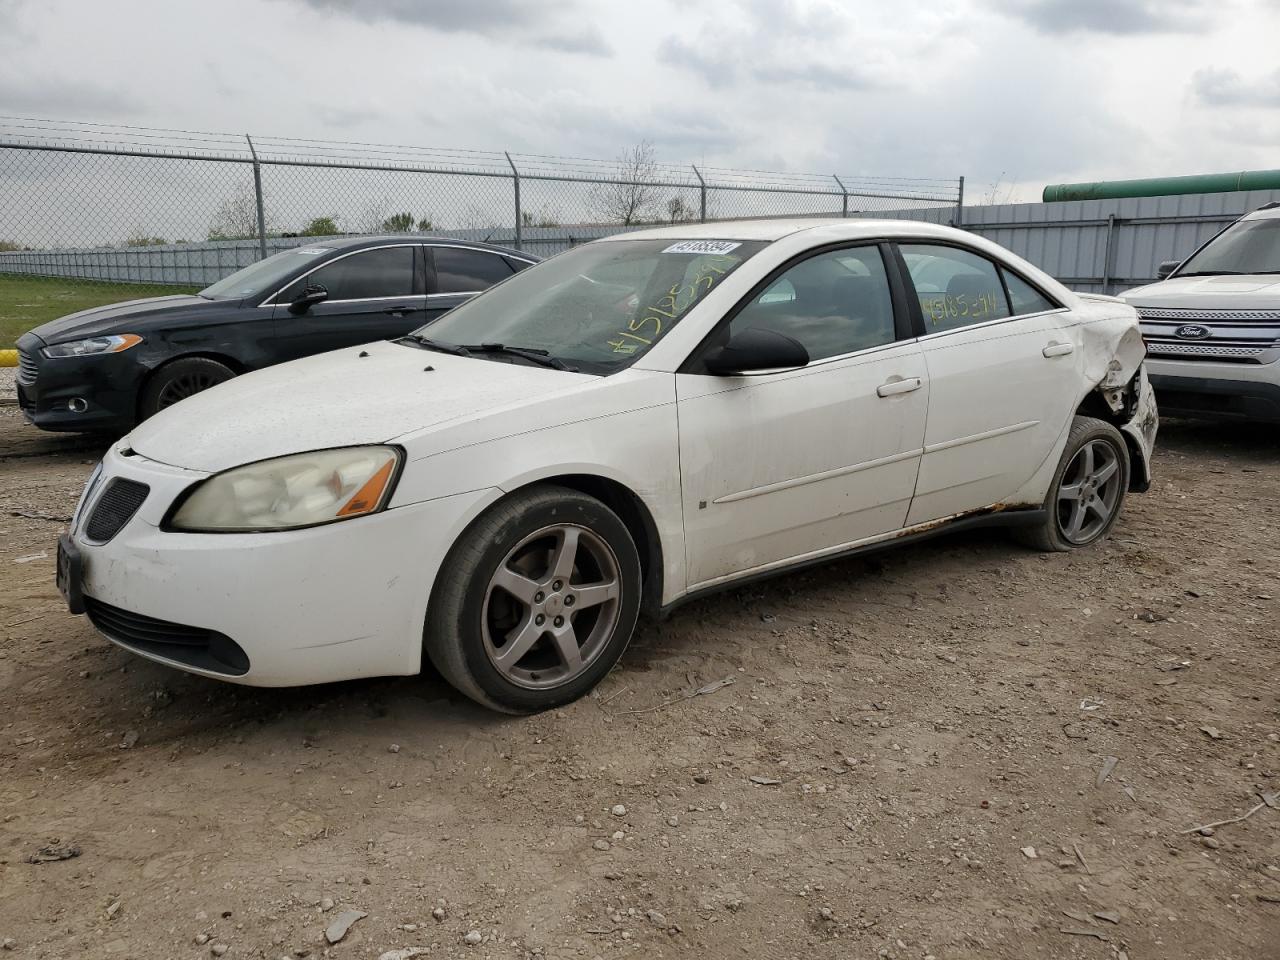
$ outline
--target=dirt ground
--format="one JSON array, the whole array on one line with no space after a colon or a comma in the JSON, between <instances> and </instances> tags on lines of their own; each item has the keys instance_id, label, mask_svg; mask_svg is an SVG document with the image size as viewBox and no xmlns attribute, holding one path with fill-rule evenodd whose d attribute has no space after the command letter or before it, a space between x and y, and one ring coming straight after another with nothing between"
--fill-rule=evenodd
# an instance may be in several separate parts
<instances>
[{"instance_id":1,"label":"dirt ground","mask_svg":"<svg viewBox=\"0 0 1280 960\"><path fill-rule=\"evenodd\" d=\"M959 535L738 590L685 607L664 624L644 624L623 662L594 695L557 712L520 720L485 713L429 675L280 691L248 690L180 674L117 650L64 610L53 584L53 542L101 448L82 439L42 436L0 407L0 940L15 958L311 958L446 957L670 957L1113 958L1181 960L1280 958L1280 810L1267 807L1207 838L1184 830L1243 814L1280 786L1280 440L1274 430L1166 423L1152 492L1133 497L1109 542L1073 555L1037 556L992 531ZM325 943L325 928L346 909L367 913L335 947ZM80 849L75 859L29 863L48 844ZM690 699L675 699L723 679L734 682ZM1108 756L1119 761L1099 786Z\"/></svg>"}]
</instances>

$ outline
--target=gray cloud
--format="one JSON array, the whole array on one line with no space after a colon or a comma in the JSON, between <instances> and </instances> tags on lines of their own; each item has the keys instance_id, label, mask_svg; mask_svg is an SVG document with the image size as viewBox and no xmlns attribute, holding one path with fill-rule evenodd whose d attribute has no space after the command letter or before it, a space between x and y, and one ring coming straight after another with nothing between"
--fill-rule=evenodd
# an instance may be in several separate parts
<instances>
[{"instance_id":1,"label":"gray cloud","mask_svg":"<svg viewBox=\"0 0 1280 960\"><path fill-rule=\"evenodd\" d=\"M1003 0L999 7L1007 14L1021 20L1041 32L1049 34L1088 32L1118 35L1136 35L1187 32L1202 25L1211 6L1196 0Z\"/></svg>"},{"instance_id":2,"label":"gray cloud","mask_svg":"<svg viewBox=\"0 0 1280 960\"><path fill-rule=\"evenodd\" d=\"M299 0L303 5L328 13L371 22L387 21L407 24L442 33L462 33L505 40L568 53L607 56L613 53L598 27L593 23L582 29L579 24L588 17L579 7L578 0L541 0L537 4L511 0L435 0L429 3L418 0Z\"/></svg>"},{"instance_id":3,"label":"gray cloud","mask_svg":"<svg viewBox=\"0 0 1280 960\"><path fill-rule=\"evenodd\" d=\"M1203 104L1219 107L1280 107L1280 69L1259 79L1247 80L1233 69L1208 67L1200 70L1193 75L1191 86L1193 96Z\"/></svg>"},{"instance_id":4,"label":"gray cloud","mask_svg":"<svg viewBox=\"0 0 1280 960\"><path fill-rule=\"evenodd\" d=\"M144 113L145 107L142 99L119 89L98 84L90 85L44 76L23 75L19 78L5 77L0 73L0 86L4 91L4 112L41 116L84 118L129 118Z\"/></svg>"},{"instance_id":5,"label":"gray cloud","mask_svg":"<svg viewBox=\"0 0 1280 960\"><path fill-rule=\"evenodd\" d=\"M849 22L837 7L821 4L802 9L789 0L780 4L773 0L745 0L737 10L738 19L729 25L718 23L703 28L693 41L674 34L664 37L656 48L659 61L694 72L715 88L753 80L781 86L802 86L826 90L863 90L879 85L868 75L842 61L831 63L829 56L815 55L816 50L830 47L849 31Z\"/></svg>"},{"instance_id":6,"label":"gray cloud","mask_svg":"<svg viewBox=\"0 0 1280 960\"><path fill-rule=\"evenodd\" d=\"M546 49L569 53L576 53L600 56L608 56L613 52L599 28L594 24L575 32L553 33L540 35L532 40L533 45Z\"/></svg>"}]
</instances>

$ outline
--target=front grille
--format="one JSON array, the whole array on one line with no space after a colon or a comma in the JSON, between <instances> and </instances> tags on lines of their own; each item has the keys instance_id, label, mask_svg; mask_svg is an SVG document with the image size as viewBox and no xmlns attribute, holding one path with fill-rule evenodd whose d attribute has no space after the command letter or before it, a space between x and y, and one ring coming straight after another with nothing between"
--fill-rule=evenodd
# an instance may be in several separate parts
<instances>
[{"instance_id":1,"label":"front grille","mask_svg":"<svg viewBox=\"0 0 1280 960\"><path fill-rule=\"evenodd\" d=\"M1159 354L1184 356L1203 359L1217 359L1247 361L1253 360L1262 354L1266 348L1260 347L1247 347L1205 344L1169 343L1148 339L1148 352L1153 355Z\"/></svg>"},{"instance_id":2,"label":"front grille","mask_svg":"<svg viewBox=\"0 0 1280 960\"><path fill-rule=\"evenodd\" d=\"M225 635L212 630L175 623L128 611L87 596L85 600L86 612L95 627L114 641L134 650L183 665L231 676L241 676L249 670L249 659L241 647Z\"/></svg>"},{"instance_id":3,"label":"front grille","mask_svg":"<svg viewBox=\"0 0 1280 960\"><path fill-rule=\"evenodd\" d=\"M139 509L149 492L149 485L122 478L113 478L108 484L94 506L85 529L85 535L89 540L104 543L114 537Z\"/></svg>"},{"instance_id":4,"label":"front grille","mask_svg":"<svg viewBox=\"0 0 1280 960\"><path fill-rule=\"evenodd\" d=\"M18 369L17 378L18 382L28 385L34 384L38 374L38 366L34 358L24 351L19 349L18 356Z\"/></svg>"},{"instance_id":5,"label":"front grille","mask_svg":"<svg viewBox=\"0 0 1280 960\"><path fill-rule=\"evenodd\" d=\"M1210 323L1227 321L1268 322L1280 321L1280 310L1255 309L1251 310L1176 308L1158 308L1138 307L1137 311L1141 319L1155 319L1176 320L1182 322L1194 322L1198 321Z\"/></svg>"}]
</instances>

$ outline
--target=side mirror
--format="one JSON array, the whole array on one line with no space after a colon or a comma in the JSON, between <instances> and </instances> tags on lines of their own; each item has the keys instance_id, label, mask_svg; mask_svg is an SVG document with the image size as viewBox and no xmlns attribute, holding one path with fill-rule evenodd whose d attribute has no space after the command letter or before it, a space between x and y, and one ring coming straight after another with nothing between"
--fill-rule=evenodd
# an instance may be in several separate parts
<instances>
[{"instance_id":1,"label":"side mirror","mask_svg":"<svg viewBox=\"0 0 1280 960\"><path fill-rule=\"evenodd\" d=\"M781 369L802 367L809 363L810 357L805 347L792 337L767 329L749 329L732 337L726 346L711 351L703 360L707 369L713 375L722 376L774 369Z\"/></svg>"},{"instance_id":2,"label":"side mirror","mask_svg":"<svg viewBox=\"0 0 1280 960\"><path fill-rule=\"evenodd\" d=\"M1168 260L1160 263L1157 269L1157 279L1162 280L1170 276L1177 268L1181 262L1180 260Z\"/></svg>"},{"instance_id":3,"label":"side mirror","mask_svg":"<svg viewBox=\"0 0 1280 960\"><path fill-rule=\"evenodd\" d=\"M293 315L300 315L306 312L314 305L324 301L328 298L328 290L322 285L309 285L296 297L290 303L288 309Z\"/></svg>"}]
</instances>

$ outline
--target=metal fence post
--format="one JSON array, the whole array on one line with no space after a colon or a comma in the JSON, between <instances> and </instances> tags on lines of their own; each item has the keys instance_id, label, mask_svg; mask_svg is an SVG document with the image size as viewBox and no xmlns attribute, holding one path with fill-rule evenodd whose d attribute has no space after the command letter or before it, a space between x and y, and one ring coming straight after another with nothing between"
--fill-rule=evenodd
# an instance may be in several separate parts
<instances>
[{"instance_id":1,"label":"metal fence post","mask_svg":"<svg viewBox=\"0 0 1280 960\"><path fill-rule=\"evenodd\" d=\"M833 178L840 188L842 195L842 218L847 218L848 214L848 192L844 185L838 176L833 174Z\"/></svg>"},{"instance_id":2,"label":"metal fence post","mask_svg":"<svg viewBox=\"0 0 1280 960\"><path fill-rule=\"evenodd\" d=\"M1111 295L1111 278L1113 258L1113 242L1116 219L1115 214L1108 214L1104 250L1104 258L1102 274L1102 294Z\"/></svg>"},{"instance_id":3,"label":"metal fence post","mask_svg":"<svg viewBox=\"0 0 1280 960\"><path fill-rule=\"evenodd\" d=\"M522 250L522 227L521 180L519 172L509 153L504 151L505 156L513 172L515 220L515 236L514 245L517 250Z\"/></svg>"},{"instance_id":4,"label":"metal fence post","mask_svg":"<svg viewBox=\"0 0 1280 960\"><path fill-rule=\"evenodd\" d=\"M261 258L265 259L267 255L267 249L265 233L265 224L264 205L260 164L251 137L246 133L245 138L248 143L252 158L256 205L259 245Z\"/></svg>"},{"instance_id":5,"label":"metal fence post","mask_svg":"<svg viewBox=\"0 0 1280 960\"><path fill-rule=\"evenodd\" d=\"M957 210L956 221L955 225L959 228L963 228L964 220L964 196L965 176L959 176L958 185Z\"/></svg>"},{"instance_id":6,"label":"metal fence post","mask_svg":"<svg viewBox=\"0 0 1280 960\"><path fill-rule=\"evenodd\" d=\"M698 179L700 186L700 222L705 223L707 219L707 188L704 180L696 165L691 165L694 172Z\"/></svg>"}]
</instances>

